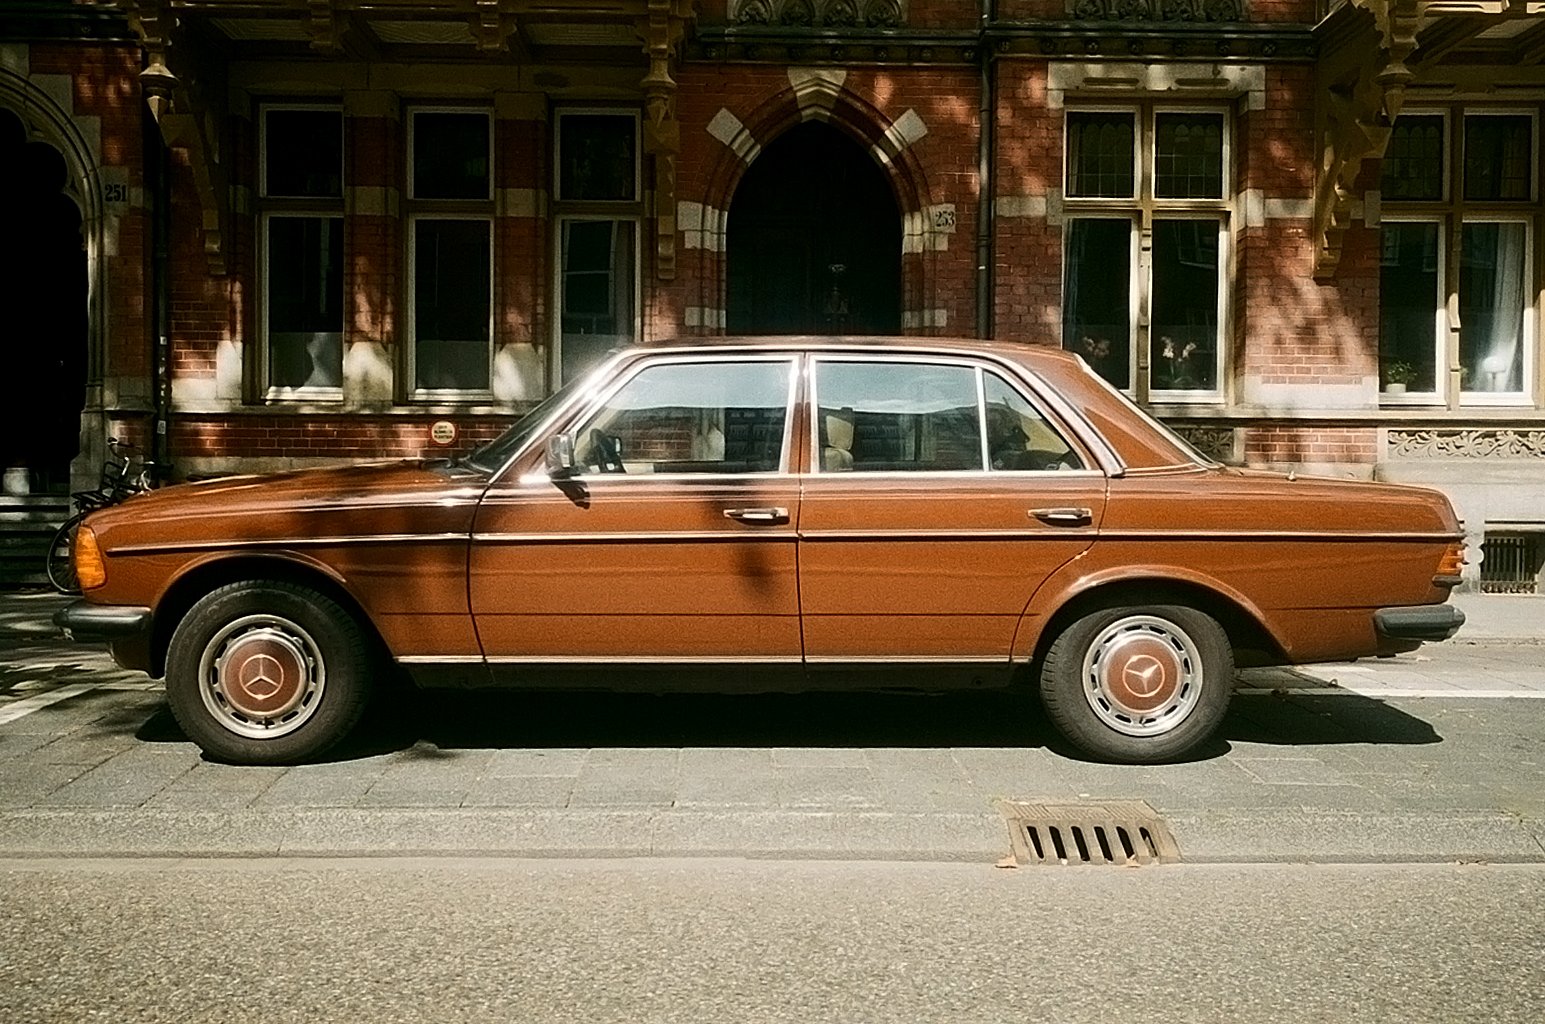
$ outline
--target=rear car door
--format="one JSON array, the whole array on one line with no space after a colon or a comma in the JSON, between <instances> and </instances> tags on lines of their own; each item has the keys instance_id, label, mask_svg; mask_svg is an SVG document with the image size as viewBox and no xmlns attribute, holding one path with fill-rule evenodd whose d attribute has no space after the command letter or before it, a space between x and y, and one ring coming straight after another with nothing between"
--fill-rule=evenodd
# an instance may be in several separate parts
<instances>
[{"instance_id":1,"label":"rear car door","mask_svg":"<svg viewBox=\"0 0 1545 1024\"><path fill-rule=\"evenodd\" d=\"M812 666L904 661L966 663L1007 670L1015 632L1030 597L1042 580L1092 544L1106 503L1106 477L1035 399L1010 367L967 357L828 353L811 358L811 471L804 480L800 521L800 583L806 660Z\"/></svg>"}]
</instances>

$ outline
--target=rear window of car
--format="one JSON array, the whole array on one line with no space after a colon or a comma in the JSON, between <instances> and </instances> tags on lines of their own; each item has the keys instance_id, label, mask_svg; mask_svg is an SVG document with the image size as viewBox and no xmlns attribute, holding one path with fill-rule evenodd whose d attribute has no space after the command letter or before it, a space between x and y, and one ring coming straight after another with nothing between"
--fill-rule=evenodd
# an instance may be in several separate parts
<instances>
[{"instance_id":1,"label":"rear window of car","mask_svg":"<svg viewBox=\"0 0 1545 1024\"><path fill-rule=\"evenodd\" d=\"M1079 411L1117 453L1130 469L1151 469L1198 465L1206 466L1214 463L1100 377L1082 359L1039 362L1032 369Z\"/></svg>"}]
</instances>

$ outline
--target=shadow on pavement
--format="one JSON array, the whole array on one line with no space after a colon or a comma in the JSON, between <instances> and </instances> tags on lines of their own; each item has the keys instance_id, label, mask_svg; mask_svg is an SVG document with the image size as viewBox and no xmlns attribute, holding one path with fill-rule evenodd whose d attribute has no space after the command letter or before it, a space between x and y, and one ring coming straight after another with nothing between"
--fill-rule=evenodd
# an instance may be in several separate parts
<instances>
[{"instance_id":1,"label":"shadow on pavement","mask_svg":"<svg viewBox=\"0 0 1545 1024\"><path fill-rule=\"evenodd\" d=\"M549 693L435 691L402 693L377 704L354 734L325 756L325 761L345 761L400 752L431 758L439 751L470 749L797 747L836 748L1042 748L1074 760L1088 760L1057 734L1031 695L1004 691L947 694L839 693L740 695L646 695L597 692ZM1237 695L1218 736L1186 760L1199 762L1223 756L1240 743L1293 747L1344 744L1420 745L1443 741L1430 724L1380 700L1352 695L1320 696ZM164 704L145 720L142 710L111 723L147 742L186 742Z\"/></svg>"}]
</instances>

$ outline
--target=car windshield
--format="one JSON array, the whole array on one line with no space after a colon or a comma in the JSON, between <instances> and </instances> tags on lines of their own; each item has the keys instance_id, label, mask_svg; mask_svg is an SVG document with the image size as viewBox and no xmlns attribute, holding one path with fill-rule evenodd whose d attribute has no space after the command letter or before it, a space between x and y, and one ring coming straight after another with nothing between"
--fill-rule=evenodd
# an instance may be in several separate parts
<instances>
[{"instance_id":1,"label":"car windshield","mask_svg":"<svg viewBox=\"0 0 1545 1024\"><path fill-rule=\"evenodd\" d=\"M503 434L473 452L465 458L465 464L482 472L493 473L501 469L516 452L526 444L541 425L572 396L583 390L596 377L593 372L573 378L523 416Z\"/></svg>"}]
</instances>

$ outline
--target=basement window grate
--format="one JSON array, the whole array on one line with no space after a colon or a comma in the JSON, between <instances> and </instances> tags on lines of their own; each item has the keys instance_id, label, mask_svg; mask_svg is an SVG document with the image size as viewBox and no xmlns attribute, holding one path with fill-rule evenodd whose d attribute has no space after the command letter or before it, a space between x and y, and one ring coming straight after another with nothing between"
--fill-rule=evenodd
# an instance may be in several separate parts
<instances>
[{"instance_id":1,"label":"basement window grate","mask_svg":"<svg viewBox=\"0 0 1545 1024\"><path fill-rule=\"evenodd\" d=\"M1545 565L1545 545L1540 544L1540 536L1533 534L1489 534L1482 543L1482 552L1480 590L1486 593L1511 594L1533 594L1539 590L1542 565Z\"/></svg>"},{"instance_id":2,"label":"basement window grate","mask_svg":"<svg viewBox=\"0 0 1545 1024\"><path fill-rule=\"evenodd\" d=\"M1017 864L1138 866L1178 862L1182 856L1168 824L1145 801L1092 801L1076 803L1048 803L1004 800L996 804L1008 824L1013 856Z\"/></svg>"}]
</instances>

